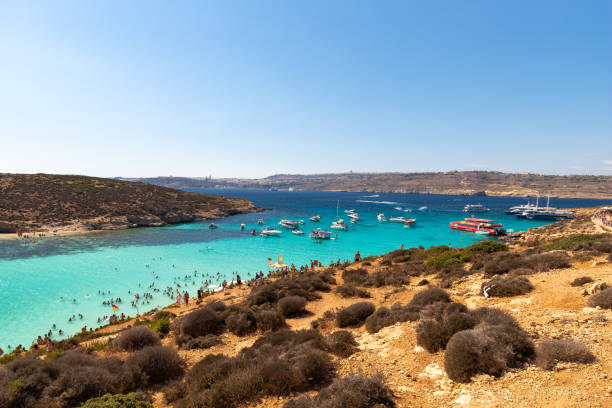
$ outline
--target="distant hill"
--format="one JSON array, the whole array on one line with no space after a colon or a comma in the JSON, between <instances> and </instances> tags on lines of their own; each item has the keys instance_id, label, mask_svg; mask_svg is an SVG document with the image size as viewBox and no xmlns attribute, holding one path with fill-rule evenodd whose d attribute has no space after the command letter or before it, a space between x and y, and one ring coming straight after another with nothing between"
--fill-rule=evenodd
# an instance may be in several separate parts
<instances>
[{"instance_id":1,"label":"distant hill","mask_svg":"<svg viewBox=\"0 0 612 408\"><path fill-rule=\"evenodd\" d=\"M353 173L302 175L281 174L259 179L222 179L175 177L164 177L137 179L130 179L163 186L171 186L175 188L213 188L284 189L292 188L302 190L373 192L418 193L427 194L485 195L498 196L533 196L538 192L542 195L550 194L551 196L565 198L612 198L612 176L569 175L565 176L523 173L517 174L487 171L448 171L450 172L412 173Z\"/></svg>"},{"instance_id":2,"label":"distant hill","mask_svg":"<svg viewBox=\"0 0 612 408\"><path fill-rule=\"evenodd\" d=\"M9 233L18 230L61 230L80 231L110 229L119 229L142 226L156 226L224 217L238 213L253 212L259 210L255 205L247 200L195 193L142 183L81 176L40 174L0 174L0 232Z\"/></svg>"}]
</instances>

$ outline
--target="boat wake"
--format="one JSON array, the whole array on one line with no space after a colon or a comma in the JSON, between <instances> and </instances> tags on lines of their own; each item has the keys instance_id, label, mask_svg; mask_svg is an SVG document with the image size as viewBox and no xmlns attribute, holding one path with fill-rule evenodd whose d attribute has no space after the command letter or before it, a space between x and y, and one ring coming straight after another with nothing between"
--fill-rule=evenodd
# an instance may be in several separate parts
<instances>
[{"instance_id":1,"label":"boat wake","mask_svg":"<svg viewBox=\"0 0 612 408\"><path fill-rule=\"evenodd\" d=\"M367 200L356 200L357 202L368 203L372 203L390 205L396 205L400 203L396 202L390 201L385 201Z\"/></svg>"}]
</instances>

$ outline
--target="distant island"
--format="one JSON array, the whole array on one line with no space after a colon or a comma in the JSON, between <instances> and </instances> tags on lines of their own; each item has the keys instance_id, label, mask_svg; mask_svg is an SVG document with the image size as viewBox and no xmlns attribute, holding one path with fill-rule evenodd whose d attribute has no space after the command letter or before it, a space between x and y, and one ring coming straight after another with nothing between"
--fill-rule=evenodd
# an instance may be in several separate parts
<instances>
[{"instance_id":1,"label":"distant island","mask_svg":"<svg viewBox=\"0 0 612 408\"><path fill-rule=\"evenodd\" d=\"M254 212L261 210L248 200L189 192L137 182L81 176L41 174L0 174L0 233L42 232L53 233L72 233L96 230L112 230L146 226L158 226L211 219L224 217L240 213Z\"/></svg>"},{"instance_id":2,"label":"distant island","mask_svg":"<svg viewBox=\"0 0 612 408\"><path fill-rule=\"evenodd\" d=\"M164 177L129 179L124 179L175 188L232 188L255 189L288 189L322 191L342 191L378 193L382 192L460 195L510 196L519 197L534 196L538 193L561 198L594 198L603 199L612 198L612 176L578 175L548 175L525 173L518 174L487 171L449 171L447 172L400 173L349 173L302 175L281 174L259 179L232 179L228 178L214 179L210 177L199 178L179 177Z\"/></svg>"}]
</instances>

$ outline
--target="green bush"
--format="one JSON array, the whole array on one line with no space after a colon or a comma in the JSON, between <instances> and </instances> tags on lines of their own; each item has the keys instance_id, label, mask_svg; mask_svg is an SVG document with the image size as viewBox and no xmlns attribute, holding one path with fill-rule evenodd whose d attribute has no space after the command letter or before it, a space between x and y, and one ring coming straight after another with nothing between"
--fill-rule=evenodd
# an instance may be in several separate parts
<instances>
[{"instance_id":1,"label":"green bush","mask_svg":"<svg viewBox=\"0 0 612 408\"><path fill-rule=\"evenodd\" d=\"M141 398L135 393L130 393L128 394L105 394L104 396L90 399L83 404L80 408L153 408L153 405L149 402Z\"/></svg>"},{"instance_id":2,"label":"green bush","mask_svg":"<svg viewBox=\"0 0 612 408\"><path fill-rule=\"evenodd\" d=\"M471 245L463 250L467 253L482 252L486 253L490 253L502 251L508 251L508 246L498 241L487 240L481 241Z\"/></svg>"},{"instance_id":3,"label":"green bush","mask_svg":"<svg viewBox=\"0 0 612 408\"><path fill-rule=\"evenodd\" d=\"M468 259L466 255L462 252L447 251L435 256L431 258L426 261L426 267L435 267L448 265L466 262Z\"/></svg>"},{"instance_id":4,"label":"green bush","mask_svg":"<svg viewBox=\"0 0 612 408\"><path fill-rule=\"evenodd\" d=\"M170 322L168 318L164 317L163 317L156 320L152 323L151 322L150 328L154 331L161 337L163 337L169 333L170 329Z\"/></svg>"}]
</instances>

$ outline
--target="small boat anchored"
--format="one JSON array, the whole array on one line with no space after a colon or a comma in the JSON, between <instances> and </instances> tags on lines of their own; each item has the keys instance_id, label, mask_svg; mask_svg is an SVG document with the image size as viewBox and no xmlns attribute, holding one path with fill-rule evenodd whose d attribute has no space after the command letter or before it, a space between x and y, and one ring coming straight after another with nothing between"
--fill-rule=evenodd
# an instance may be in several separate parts
<instances>
[{"instance_id":1,"label":"small boat anchored","mask_svg":"<svg viewBox=\"0 0 612 408\"><path fill-rule=\"evenodd\" d=\"M278 224L281 226L287 229L291 229L294 230L298 228L300 222L296 221L284 219L283 219L278 222Z\"/></svg>"},{"instance_id":2,"label":"small boat anchored","mask_svg":"<svg viewBox=\"0 0 612 408\"><path fill-rule=\"evenodd\" d=\"M296 235L303 235L305 234L304 231L298 230L293 230L292 233Z\"/></svg>"},{"instance_id":3,"label":"small boat anchored","mask_svg":"<svg viewBox=\"0 0 612 408\"><path fill-rule=\"evenodd\" d=\"M313 239L317 240L330 239L332 233L329 231L319 228L315 228L317 229L312 230L309 236Z\"/></svg>"},{"instance_id":4,"label":"small boat anchored","mask_svg":"<svg viewBox=\"0 0 612 408\"><path fill-rule=\"evenodd\" d=\"M347 216L352 220L357 221L361 219L358 214L359 213L349 213Z\"/></svg>"},{"instance_id":5,"label":"small boat anchored","mask_svg":"<svg viewBox=\"0 0 612 408\"><path fill-rule=\"evenodd\" d=\"M409 227L415 224L417 220L415 219L406 219L404 222L404 227Z\"/></svg>"},{"instance_id":6,"label":"small boat anchored","mask_svg":"<svg viewBox=\"0 0 612 408\"><path fill-rule=\"evenodd\" d=\"M405 218L400 216L398 217L391 217L387 220L389 220L389 222L400 223L404 223L408 220Z\"/></svg>"},{"instance_id":7,"label":"small boat anchored","mask_svg":"<svg viewBox=\"0 0 612 408\"><path fill-rule=\"evenodd\" d=\"M337 202L337 220L333 222L332 221L331 228L333 229L344 230L344 231L348 230L348 227L345 225L343 220L341 219L339 219L339 199Z\"/></svg>"},{"instance_id":8,"label":"small boat anchored","mask_svg":"<svg viewBox=\"0 0 612 408\"><path fill-rule=\"evenodd\" d=\"M320 215L317 215L310 217L309 220L315 222L319 222L321 218L321 216Z\"/></svg>"},{"instance_id":9,"label":"small boat anchored","mask_svg":"<svg viewBox=\"0 0 612 408\"><path fill-rule=\"evenodd\" d=\"M378 214L377 217L378 221L382 222L387 221L387 220L384 214L382 213Z\"/></svg>"},{"instance_id":10,"label":"small boat anchored","mask_svg":"<svg viewBox=\"0 0 612 408\"><path fill-rule=\"evenodd\" d=\"M216 229L220 226L218 224L212 223L208 225L208 229Z\"/></svg>"},{"instance_id":11,"label":"small boat anchored","mask_svg":"<svg viewBox=\"0 0 612 408\"><path fill-rule=\"evenodd\" d=\"M262 225L264 223L263 219L258 219L257 223L260 225Z\"/></svg>"},{"instance_id":12,"label":"small boat anchored","mask_svg":"<svg viewBox=\"0 0 612 408\"><path fill-rule=\"evenodd\" d=\"M463 212L472 212L476 213L481 212L487 212L491 209L480 204L466 204L463 209Z\"/></svg>"},{"instance_id":13,"label":"small boat anchored","mask_svg":"<svg viewBox=\"0 0 612 408\"><path fill-rule=\"evenodd\" d=\"M277 237L281 235L282 231L274 228L267 227L263 229L262 230L260 233L261 236L267 236L265 237L275 236Z\"/></svg>"}]
</instances>

